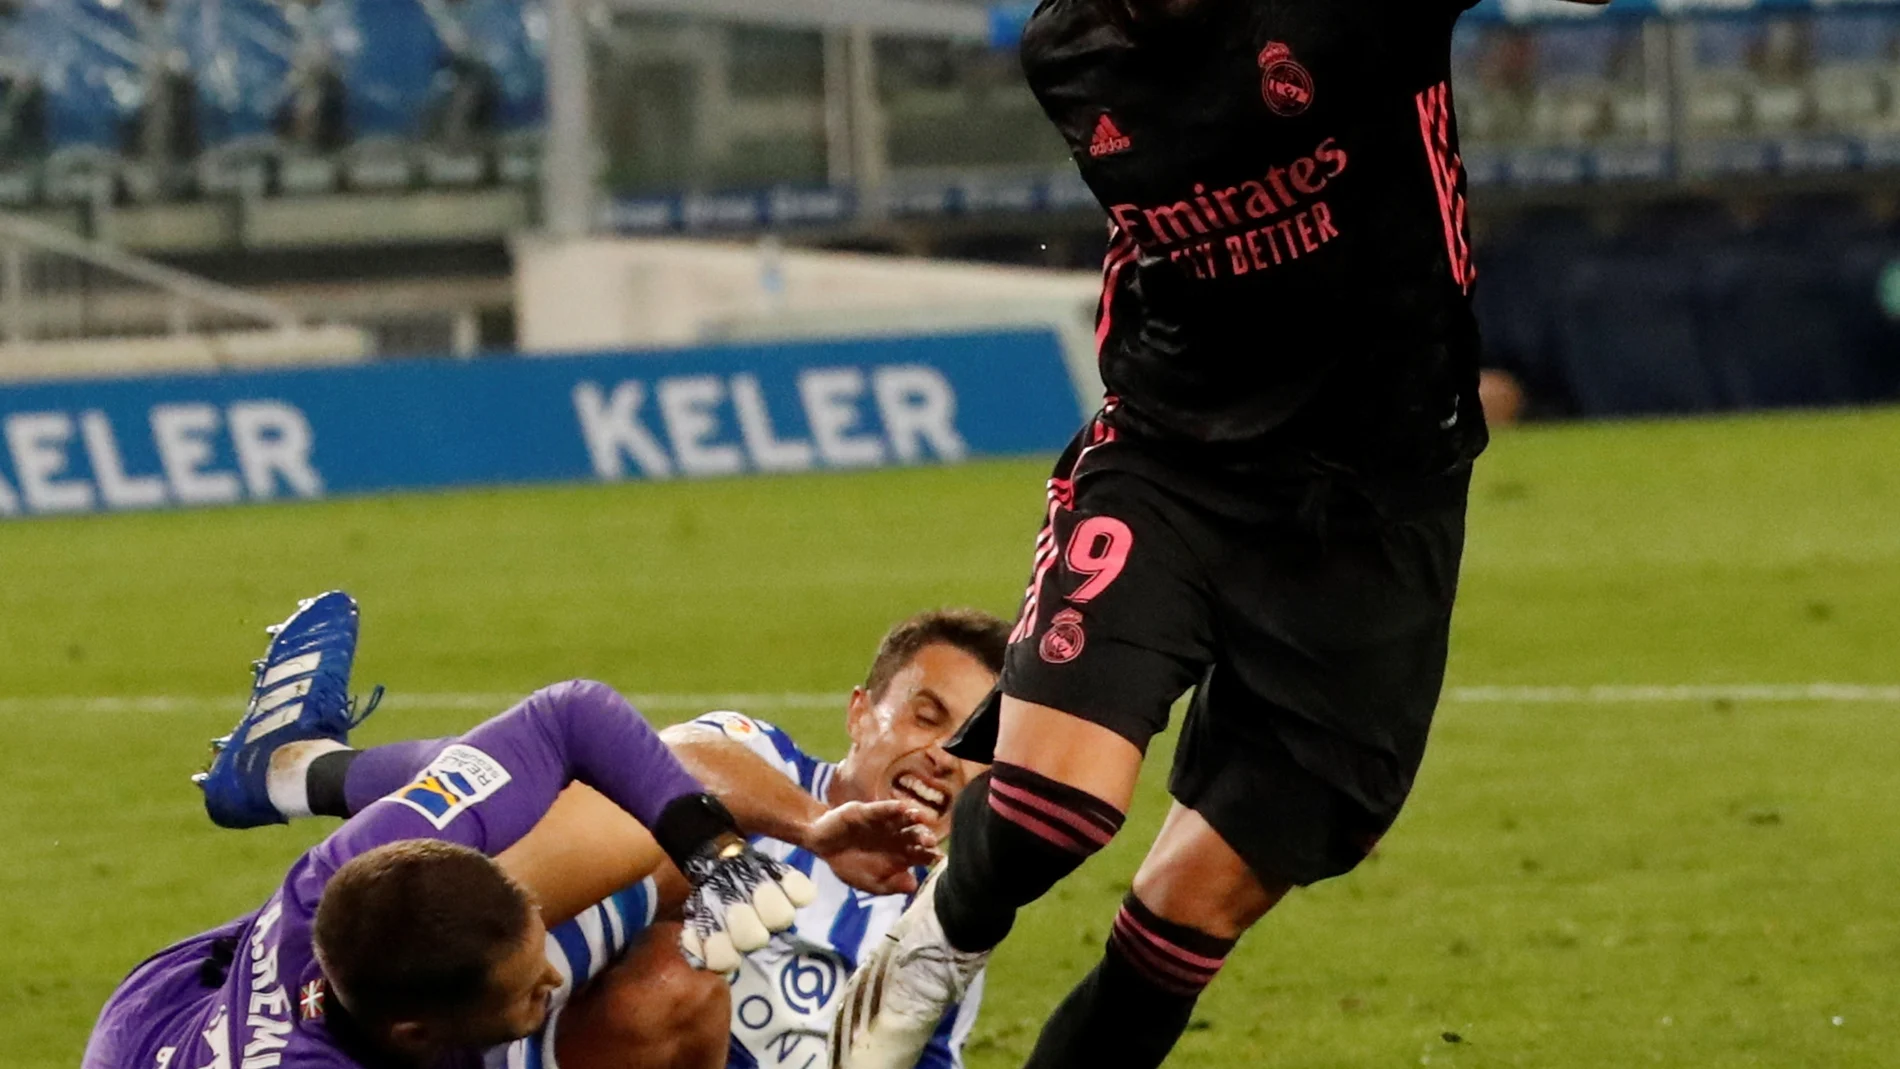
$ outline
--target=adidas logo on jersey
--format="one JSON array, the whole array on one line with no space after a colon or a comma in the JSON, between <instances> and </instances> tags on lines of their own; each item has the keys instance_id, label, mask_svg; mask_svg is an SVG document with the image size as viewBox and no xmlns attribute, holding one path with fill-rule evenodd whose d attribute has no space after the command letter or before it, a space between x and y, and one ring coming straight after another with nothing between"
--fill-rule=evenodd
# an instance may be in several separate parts
<instances>
[{"instance_id":1,"label":"adidas logo on jersey","mask_svg":"<svg viewBox=\"0 0 1900 1069\"><path fill-rule=\"evenodd\" d=\"M1103 113L1098 119L1089 148L1090 157L1099 158L1128 151L1132 146L1132 140L1120 131L1108 113Z\"/></svg>"}]
</instances>

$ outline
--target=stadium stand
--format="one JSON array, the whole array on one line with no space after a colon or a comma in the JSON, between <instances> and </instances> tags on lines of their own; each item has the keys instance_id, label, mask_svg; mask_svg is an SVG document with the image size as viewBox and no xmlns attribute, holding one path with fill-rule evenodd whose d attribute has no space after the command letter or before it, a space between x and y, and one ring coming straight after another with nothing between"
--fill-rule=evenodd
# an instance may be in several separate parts
<instances>
[{"instance_id":1,"label":"stadium stand","mask_svg":"<svg viewBox=\"0 0 1900 1069\"><path fill-rule=\"evenodd\" d=\"M28 0L6 27L6 55L21 67L22 80L36 86L44 153L34 160L40 171L39 193L49 199L86 201L112 195L127 153L136 147L139 118L148 98L145 75L150 62L137 28L127 11L95 1Z\"/></svg>"},{"instance_id":2,"label":"stadium stand","mask_svg":"<svg viewBox=\"0 0 1900 1069\"><path fill-rule=\"evenodd\" d=\"M297 34L281 7L263 0L182 0L168 10L170 30L196 78L191 108L199 138L197 169L200 190L211 193L263 193L269 188L274 170L282 163L281 123L295 115L300 100L295 90Z\"/></svg>"},{"instance_id":3,"label":"stadium stand","mask_svg":"<svg viewBox=\"0 0 1900 1069\"><path fill-rule=\"evenodd\" d=\"M1466 16L1453 47L1482 275L1479 303L1494 359L1529 385L1537 411L1587 414L1828 403L1890 396L1896 384L1893 324L1880 310L1880 281L1900 259L1891 176L1900 164L1900 4L1668 14L1638 0L1591 19L1536 20L1537 6L1486 2ZM310 309L345 308L382 353L473 352L515 343L510 241L536 222L548 104L549 10L544 0L25 0L0 6L0 207ZM1100 215L1022 82L1013 48L1023 5L849 3L799 13L766 5L606 0L586 22L593 89L589 135L598 149L597 219L627 237L691 234L802 247L944 256L1090 271L1103 253ZM1635 311L1603 323L1604 309L1628 300Z\"/></svg>"},{"instance_id":4,"label":"stadium stand","mask_svg":"<svg viewBox=\"0 0 1900 1069\"><path fill-rule=\"evenodd\" d=\"M1863 129L1885 133L1900 132L1900 38L1900 24L1889 15L1877 12L1827 11L1814 15L1814 88L1817 117L1830 128L1843 133Z\"/></svg>"},{"instance_id":5,"label":"stadium stand","mask_svg":"<svg viewBox=\"0 0 1900 1069\"><path fill-rule=\"evenodd\" d=\"M1491 359L1526 382L1544 411L1596 415L1821 406L1892 397L1900 355L1900 335L1879 304L1879 279L1900 257L1900 241L1889 226L1840 198L1783 201L1765 216L1748 221L1708 205L1678 205L1629 217L1620 232L1597 233L1582 213L1547 213L1523 221L1484 248L1478 305Z\"/></svg>"}]
</instances>

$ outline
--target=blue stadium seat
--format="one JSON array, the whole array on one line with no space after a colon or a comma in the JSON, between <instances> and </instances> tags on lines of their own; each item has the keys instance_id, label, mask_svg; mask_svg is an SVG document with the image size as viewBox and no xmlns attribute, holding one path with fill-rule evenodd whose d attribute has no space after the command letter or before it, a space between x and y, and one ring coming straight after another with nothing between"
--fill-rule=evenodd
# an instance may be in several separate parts
<instances>
[{"instance_id":1,"label":"blue stadium seat","mask_svg":"<svg viewBox=\"0 0 1900 1069\"><path fill-rule=\"evenodd\" d=\"M1597 23L1577 26L1554 26L1540 32L1537 37L1538 70L1540 77L1574 81L1608 81L1613 73L1613 60L1620 35L1627 31L1618 24Z\"/></svg>"},{"instance_id":2,"label":"blue stadium seat","mask_svg":"<svg viewBox=\"0 0 1900 1069\"><path fill-rule=\"evenodd\" d=\"M1900 15L1890 11L1855 11L1823 10L1812 15L1814 59L1818 65L1879 63L1887 60L1896 35L1900 30Z\"/></svg>"},{"instance_id":3,"label":"blue stadium seat","mask_svg":"<svg viewBox=\"0 0 1900 1069\"><path fill-rule=\"evenodd\" d=\"M1531 111L1532 137L1546 143L1572 144L1596 139L1609 127L1611 40L1605 25L1540 27L1535 36L1536 62L1535 88Z\"/></svg>"},{"instance_id":4,"label":"blue stadium seat","mask_svg":"<svg viewBox=\"0 0 1900 1069\"><path fill-rule=\"evenodd\" d=\"M1839 131L1892 133L1900 123L1900 80L1892 57L1900 53L1900 12L1890 11L1821 11L1812 17L1813 77L1817 109L1823 120Z\"/></svg>"},{"instance_id":5,"label":"blue stadium seat","mask_svg":"<svg viewBox=\"0 0 1900 1069\"><path fill-rule=\"evenodd\" d=\"M268 0L173 0L168 12L174 39L184 51L196 76L196 114L201 141L208 151L231 145L276 141L275 118L284 100L296 45L296 33L279 5Z\"/></svg>"},{"instance_id":6,"label":"blue stadium seat","mask_svg":"<svg viewBox=\"0 0 1900 1069\"><path fill-rule=\"evenodd\" d=\"M499 133L539 132L546 120L546 7L535 0L465 0L454 8L474 52L494 74L499 91L495 125Z\"/></svg>"},{"instance_id":7,"label":"blue stadium seat","mask_svg":"<svg viewBox=\"0 0 1900 1069\"><path fill-rule=\"evenodd\" d=\"M47 138L51 151L80 150L117 155L129 145L144 98L144 48L128 15L116 5L108 7L96 0L26 0L9 30L8 52L35 71L47 93Z\"/></svg>"},{"instance_id":8,"label":"blue stadium seat","mask_svg":"<svg viewBox=\"0 0 1900 1069\"><path fill-rule=\"evenodd\" d=\"M1752 121L1752 94L1757 80L1748 63L1762 36L1761 26L1753 20L1711 18L1683 24L1693 38L1693 65L1684 78L1685 110L1691 134L1726 137L1742 133Z\"/></svg>"},{"instance_id":9,"label":"blue stadium seat","mask_svg":"<svg viewBox=\"0 0 1900 1069\"><path fill-rule=\"evenodd\" d=\"M1580 415L1593 416L1711 411L1721 406L1721 394L1716 378L1703 360L1699 318L1696 308L1700 287L1694 261L1684 257L1590 257L1573 266L1559 289L1554 328L1554 354Z\"/></svg>"},{"instance_id":10,"label":"blue stadium seat","mask_svg":"<svg viewBox=\"0 0 1900 1069\"><path fill-rule=\"evenodd\" d=\"M138 146L141 117L149 97L147 51L135 24L122 6L95 0L24 0L9 28L5 50L37 81L45 146L44 183L47 194L57 200L86 201L115 194L125 157Z\"/></svg>"},{"instance_id":11,"label":"blue stadium seat","mask_svg":"<svg viewBox=\"0 0 1900 1069\"><path fill-rule=\"evenodd\" d=\"M1694 61L1698 68L1712 70L1741 70L1747 67L1751 51L1756 48L1762 35L1762 27L1752 20L1711 18L1693 23L1690 28L1694 42Z\"/></svg>"},{"instance_id":12,"label":"blue stadium seat","mask_svg":"<svg viewBox=\"0 0 1900 1069\"><path fill-rule=\"evenodd\" d=\"M434 77L444 57L443 43L436 26L421 0L323 0L316 11L316 22L340 68L347 91L347 120L353 139L408 138L418 135Z\"/></svg>"},{"instance_id":13,"label":"blue stadium seat","mask_svg":"<svg viewBox=\"0 0 1900 1069\"><path fill-rule=\"evenodd\" d=\"M209 193L261 193L270 187L272 170L283 148L277 128L280 114L291 94L297 35L280 6L267 0L173 0L167 9L165 27L174 45L183 52L194 75L192 107L200 151L196 166L200 188Z\"/></svg>"},{"instance_id":14,"label":"blue stadium seat","mask_svg":"<svg viewBox=\"0 0 1900 1069\"><path fill-rule=\"evenodd\" d=\"M306 84L322 88L308 91L307 99L325 102L319 122L325 143L344 143L343 173L351 187L362 189L400 189L410 184L418 166L418 140L424 131L434 77L444 61L444 45L424 0L321 0L300 19L299 54Z\"/></svg>"},{"instance_id":15,"label":"blue stadium seat","mask_svg":"<svg viewBox=\"0 0 1900 1069\"><path fill-rule=\"evenodd\" d=\"M1474 85L1480 75L1480 66L1487 51L1486 35L1489 29L1472 21L1465 21L1458 24L1453 33L1451 54L1454 85Z\"/></svg>"},{"instance_id":16,"label":"blue stadium seat","mask_svg":"<svg viewBox=\"0 0 1900 1069\"><path fill-rule=\"evenodd\" d=\"M47 156L47 102L45 90L18 31L15 11L0 12L0 205L15 206L31 203L39 196L39 163Z\"/></svg>"}]
</instances>

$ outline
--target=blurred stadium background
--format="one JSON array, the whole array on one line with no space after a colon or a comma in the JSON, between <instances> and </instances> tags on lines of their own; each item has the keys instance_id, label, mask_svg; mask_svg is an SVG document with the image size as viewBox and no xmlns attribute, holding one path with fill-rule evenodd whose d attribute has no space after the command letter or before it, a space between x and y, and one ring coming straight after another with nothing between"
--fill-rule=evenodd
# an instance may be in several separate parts
<instances>
[{"instance_id":1,"label":"blurred stadium background","mask_svg":"<svg viewBox=\"0 0 1900 1069\"><path fill-rule=\"evenodd\" d=\"M71 1066L104 994L148 950L252 907L317 829L215 834L184 779L235 712L261 633L298 596L343 585L366 603L361 680L393 687L370 740L455 729L552 678L591 674L642 696L657 720L736 702L836 751L843 699L886 625L930 604L1015 608L1048 460L1097 396L1090 370L1104 223L1021 81L1012 47L1026 9L946 0L13 0L0 3L0 516L0 1067ZM1878 409L1900 393L1900 3L1624 0L1593 14L1535 0L1483 0L1459 30L1456 78L1496 413L1525 420L1480 465L1450 695L1418 800L1369 870L1292 902L1246 943L1175 1058L1178 1065L1885 1066L1900 1046L1888 815L1900 801L1894 606L1900 603L1900 417ZM999 960L971 1063L1018 1065L1045 1013L1090 960L1163 801L1153 776L1126 837L1029 919ZM330 498L212 510L171 507Z\"/></svg>"}]
</instances>

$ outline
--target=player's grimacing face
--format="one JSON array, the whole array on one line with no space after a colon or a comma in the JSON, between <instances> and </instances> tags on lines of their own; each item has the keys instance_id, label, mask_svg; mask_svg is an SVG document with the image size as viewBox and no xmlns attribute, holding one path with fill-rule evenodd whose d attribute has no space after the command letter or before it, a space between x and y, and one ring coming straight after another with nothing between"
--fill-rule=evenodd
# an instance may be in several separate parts
<instances>
[{"instance_id":1,"label":"player's grimacing face","mask_svg":"<svg viewBox=\"0 0 1900 1069\"><path fill-rule=\"evenodd\" d=\"M983 766L949 756L943 747L993 688L997 677L976 658L951 644L935 643L924 647L892 677L883 694L873 701L867 694L856 701L851 723L853 772L862 793L874 799L905 798L917 802L935 814L934 829L940 836L948 833L951 808L958 793Z\"/></svg>"}]
</instances>

